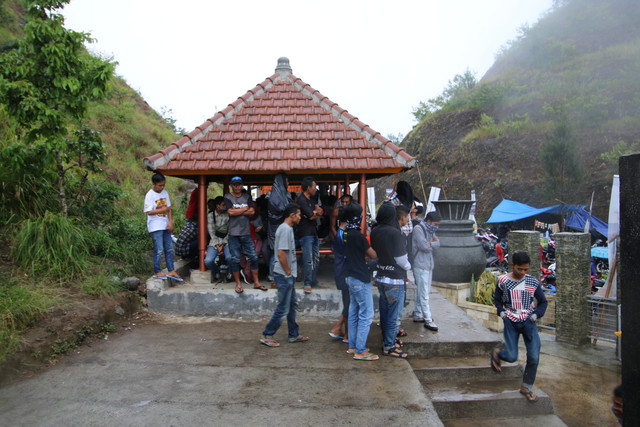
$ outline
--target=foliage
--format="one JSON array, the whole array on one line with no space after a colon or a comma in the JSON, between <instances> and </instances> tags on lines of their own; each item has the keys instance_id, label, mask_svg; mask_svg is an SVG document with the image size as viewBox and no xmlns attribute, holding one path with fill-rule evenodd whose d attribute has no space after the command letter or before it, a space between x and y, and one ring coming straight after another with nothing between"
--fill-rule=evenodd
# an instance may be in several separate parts
<instances>
[{"instance_id":1,"label":"foliage","mask_svg":"<svg viewBox=\"0 0 640 427\"><path fill-rule=\"evenodd\" d=\"M497 277L490 272L484 271L481 275L476 283L476 285L474 302L485 305L493 306L493 295L494 295L497 282Z\"/></svg>"},{"instance_id":2,"label":"foliage","mask_svg":"<svg viewBox=\"0 0 640 427\"><path fill-rule=\"evenodd\" d=\"M601 154L601 158L607 162L615 165L617 171L618 162L620 157L624 155L636 153L640 152L640 143L635 143L629 144L623 140L621 140L616 144L614 145L610 151Z\"/></svg>"},{"instance_id":3,"label":"foliage","mask_svg":"<svg viewBox=\"0 0 640 427\"><path fill-rule=\"evenodd\" d=\"M108 296L113 295L126 289L120 280L115 280L103 274L98 274L87 278L80 283L79 288L89 295L100 296Z\"/></svg>"},{"instance_id":4,"label":"foliage","mask_svg":"<svg viewBox=\"0 0 640 427\"><path fill-rule=\"evenodd\" d=\"M552 133L544 142L540 150L540 157L545 174L545 183L548 191L558 199L567 201L571 198L570 193L574 193L577 187L580 183L584 175L583 168L577 150L577 141L565 115L561 111L556 114L555 127Z\"/></svg>"},{"instance_id":5,"label":"foliage","mask_svg":"<svg viewBox=\"0 0 640 427\"><path fill-rule=\"evenodd\" d=\"M60 301L47 287L30 285L22 283L16 278L11 277L0 281L0 363L4 361L7 355L17 349L21 341L20 334L24 329L31 325L51 307Z\"/></svg>"},{"instance_id":6,"label":"foliage","mask_svg":"<svg viewBox=\"0 0 640 427\"><path fill-rule=\"evenodd\" d=\"M528 114L516 115L497 124L492 117L482 112L478 127L469 132L460 142L465 143L476 140L484 140L494 138L518 136L520 135L534 133L539 130L539 125L532 122Z\"/></svg>"},{"instance_id":7,"label":"foliage","mask_svg":"<svg viewBox=\"0 0 640 427\"><path fill-rule=\"evenodd\" d=\"M468 69L462 74L458 74L454 76L453 80L449 80L448 84L441 94L434 98L430 99L426 102L420 101L418 107L413 108L412 113L416 121L420 122L426 117L445 107L451 99L461 95L472 88L478 83L474 73Z\"/></svg>"},{"instance_id":8,"label":"foliage","mask_svg":"<svg viewBox=\"0 0 640 427\"><path fill-rule=\"evenodd\" d=\"M47 212L41 217L24 220L20 225L14 239L11 249L11 255L16 265L25 270L29 271L32 275L39 274L60 278L71 278L80 276L87 266L89 251L82 229L74 224L72 220L60 214Z\"/></svg>"},{"instance_id":9,"label":"foliage","mask_svg":"<svg viewBox=\"0 0 640 427\"><path fill-rule=\"evenodd\" d=\"M387 134L387 139L388 139L396 145L400 145L405 137L403 133L400 133L396 134Z\"/></svg>"},{"instance_id":10,"label":"foliage","mask_svg":"<svg viewBox=\"0 0 640 427\"><path fill-rule=\"evenodd\" d=\"M70 156L78 157L80 167L92 170L104 157L95 138L96 134L84 128L80 130L75 144L67 139L73 124L77 126L85 115L89 101L104 96L113 73L114 64L89 55L84 48L84 42L92 41L88 34L65 29L63 16L54 12L70 0L41 0L28 2L27 13L28 22L24 29L24 37L18 41L18 48L0 53L0 102L5 106L7 114L21 128L17 140L11 144L24 144L29 149L39 152L35 171L41 171L55 165L58 178L58 194L63 215L67 214L65 175L71 167L67 163Z\"/></svg>"}]
</instances>

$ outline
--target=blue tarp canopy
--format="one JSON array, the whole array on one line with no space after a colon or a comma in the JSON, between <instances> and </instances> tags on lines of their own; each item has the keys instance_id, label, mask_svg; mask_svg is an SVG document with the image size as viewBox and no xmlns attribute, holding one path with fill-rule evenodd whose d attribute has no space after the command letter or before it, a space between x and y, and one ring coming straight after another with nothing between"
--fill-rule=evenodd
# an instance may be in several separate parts
<instances>
[{"instance_id":1,"label":"blue tarp canopy","mask_svg":"<svg viewBox=\"0 0 640 427\"><path fill-rule=\"evenodd\" d=\"M551 213L552 210L556 209L562 205L557 205L550 207L538 209L519 202L503 199L497 207L493 211L491 216L487 221L487 223L496 223L511 222L545 213Z\"/></svg>"},{"instance_id":2,"label":"blue tarp canopy","mask_svg":"<svg viewBox=\"0 0 640 427\"><path fill-rule=\"evenodd\" d=\"M571 228L580 230L584 230L586 222L589 217L589 213L583 208L582 209L572 212L567 218L565 225ZM604 222L596 217L592 215L590 223L590 230L595 230L604 236L608 236L608 224Z\"/></svg>"},{"instance_id":3,"label":"blue tarp canopy","mask_svg":"<svg viewBox=\"0 0 640 427\"><path fill-rule=\"evenodd\" d=\"M544 214L561 214L569 212L577 211L585 207L582 205L574 205L560 204L544 208L535 208L519 202L503 199L497 207L493 211L491 216L487 221L487 223L498 223L511 222Z\"/></svg>"}]
</instances>

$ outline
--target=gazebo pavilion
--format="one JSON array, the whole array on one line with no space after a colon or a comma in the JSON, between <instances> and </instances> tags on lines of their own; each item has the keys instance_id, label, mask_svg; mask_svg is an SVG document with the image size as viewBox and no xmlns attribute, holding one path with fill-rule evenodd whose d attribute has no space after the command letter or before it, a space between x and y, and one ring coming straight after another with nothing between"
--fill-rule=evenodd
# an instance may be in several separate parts
<instances>
[{"instance_id":1,"label":"gazebo pavilion","mask_svg":"<svg viewBox=\"0 0 640 427\"><path fill-rule=\"evenodd\" d=\"M194 181L198 184L199 208L198 220L199 232L200 270L205 272L204 257L206 250L206 188L211 181L221 183L226 192L231 176L240 175L248 186L271 185L276 174L283 171L288 175L290 184L297 184L306 176L314 176L318 183L329 185L330 191L338 196L349 192L349 183L360 183L358 198L366 212L366 179L380 177L401 172L414 167L416 159L351 114L293 75L288 58L279 58L275 73L189 133L159 152L144 159L146 169Z\"/></svg>"}]
</instances>

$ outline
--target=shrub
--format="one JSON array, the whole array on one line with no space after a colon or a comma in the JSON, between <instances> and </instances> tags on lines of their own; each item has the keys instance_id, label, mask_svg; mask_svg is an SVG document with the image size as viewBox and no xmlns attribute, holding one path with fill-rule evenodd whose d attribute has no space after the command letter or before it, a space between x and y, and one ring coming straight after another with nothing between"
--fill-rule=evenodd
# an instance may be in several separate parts
<instances>
[{"instance_id":1,"label":"shrub","mask_svg":"<svg viewBox=\"0 0 640 427\"><path fill-rule=\"evenodd\" d=\"M44 216L33 219L27 219L22 222L14 238L11 253L15 264L33 274L41 274L61 278L71 278L79 276L87 266L89 251L81 228L73 224L73 220L62 215L46 212Z\"/></svg>"}]
</instances>

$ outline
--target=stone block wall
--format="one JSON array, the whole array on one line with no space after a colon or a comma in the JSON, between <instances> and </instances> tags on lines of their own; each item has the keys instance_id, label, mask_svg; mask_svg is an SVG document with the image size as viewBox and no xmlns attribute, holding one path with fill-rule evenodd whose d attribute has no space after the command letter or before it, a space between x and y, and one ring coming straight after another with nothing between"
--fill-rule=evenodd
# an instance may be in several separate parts
<instances>
[{"instance_id":1,"label":"stone block wall","mask_svg":"<svg viewBox=\"0 0 640 427\"><path fill-rule=\"evenodd\" d=\"M520 230L518 231L513 231L509 232L509 260L511 263L514 252L522 251L526 252L531 259L531 266L528 274L540 279L540 263L539 259L540 249L540 233L536 231L524 231Z\"/></svg>"},{"instance_id":2,"label":"stone block wall","mask_svg":"<svg viewBox=\"0 0 640 427\"><path fill-rule=\"evenodd\" d=\"M591 326L590 312L587 303L587 298L590 294L590 235L585 233L570 233L565 232L556 234L556 276L557 290L555 299L556 305L556 340L576 345L588 344Z\"/></svg>"}]
</instances>

